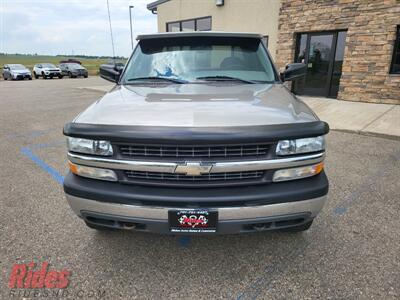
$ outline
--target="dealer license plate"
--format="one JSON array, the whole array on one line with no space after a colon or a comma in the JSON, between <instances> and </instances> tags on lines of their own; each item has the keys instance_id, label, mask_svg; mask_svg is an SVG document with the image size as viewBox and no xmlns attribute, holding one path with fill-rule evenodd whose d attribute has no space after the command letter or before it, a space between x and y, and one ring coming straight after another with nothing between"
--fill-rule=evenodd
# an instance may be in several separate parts
<instances>
[{"instance_id":1,"label":"dealer license plate","mask_svg":"<svg viewBox=\"0 0 400 300\"><path fill-rule=\"evenodd\" d=\"M169 210L169 224L171 232L182 233L215 233L217 229L218 215L218 211L200 210L189 210Z\"/></svg>"}]
</instances>

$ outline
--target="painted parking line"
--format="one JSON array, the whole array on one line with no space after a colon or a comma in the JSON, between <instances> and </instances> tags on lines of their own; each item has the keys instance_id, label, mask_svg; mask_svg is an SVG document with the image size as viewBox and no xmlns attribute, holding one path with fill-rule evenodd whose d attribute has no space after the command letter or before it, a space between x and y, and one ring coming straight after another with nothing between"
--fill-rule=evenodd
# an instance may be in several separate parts
<instances>
[{"instance_id":1,"label":"painted parking line","mask_svg":"<svg viewBox=\"0 0 400 300\"><path fill-rule=\"evenodd\" d=\"M22 149L21 147L21 153L25 156L29 158L38 166L43 170L49 174L54 180L60 184L63 184L64 178L59 172L47 164L41 159L37 156L27 147L23 147Z\"/></svg>"},{"instance_id":2,"label":"painted parking line","mask_svg":"<svg viewBox=\"0 0 400 300\"><path fill-rule=\"evenodd\" d=\"M56 170L50 166L32 152L30 148L37 149L41 149L51 147L58 146L66 142L64 140L60 140L55 142L44 144L36 144L21 148L20 150L22 154L30 159L38 166L44 171L50 175L55 181L62 185L64 181L64 177ZM177 241L179 246L184 248L188 248L191 242L191 236L178 236Z\"/></svg>"}]
</instances>

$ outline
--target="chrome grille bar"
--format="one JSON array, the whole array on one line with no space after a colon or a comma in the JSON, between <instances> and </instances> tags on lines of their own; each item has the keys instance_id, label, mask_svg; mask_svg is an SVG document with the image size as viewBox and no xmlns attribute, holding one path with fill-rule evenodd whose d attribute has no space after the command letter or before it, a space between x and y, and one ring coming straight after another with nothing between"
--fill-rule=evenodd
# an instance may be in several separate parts
<instances>
[{"instance_id":1,"label":"chrome grille bar","mask_svg":"<svg viewBox=\"0 0 400 300\"><path fill-rule=\"evenodd\" d=\"M287 168L314 164L323 161L325 155L323 152L312 154L265 160L255 160L220 162L213 163L209 173L242 172L247 171L254 171L276 169ZM68 153L68 159L73 163L88 166L111 169L122 170L141 171L167 173L174 173L176 168L181 163L171 162L143 161L113 159L107 158L83 155L72 153Z\"/></svg>"}]
</instances>

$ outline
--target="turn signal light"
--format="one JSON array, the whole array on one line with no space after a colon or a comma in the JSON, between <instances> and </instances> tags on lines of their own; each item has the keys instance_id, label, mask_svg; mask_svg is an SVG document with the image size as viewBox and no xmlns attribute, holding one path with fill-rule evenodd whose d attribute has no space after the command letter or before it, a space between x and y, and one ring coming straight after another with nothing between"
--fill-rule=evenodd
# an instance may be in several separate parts
<instances>
[{"instance_id":1,"label":"turn signal light","mask_svg":"<svg viewBox=\"0 0 400 300\"><path fill-rule=\"evenodd\" d=\"M277 182L284 181L299 179L310 177L318 174L322 171L324 167L324 163L322 162L317 164L313 165L294 168L278 170L274 173L273 178L273 182Z\"/></svg>"},{"instance_id":2,"label":"turn signal light","mask_svg":"<svg viewBox=\"0 0 400 300\"><path fill-rule=\"evenodd\" d=\"M98 168L79 165L73 163L69 161L69 164L70 170L73 174L84 177L95 179L110 181L117 181L118 179L116 174L113 170Z\"/></svg>"}]
</instances>

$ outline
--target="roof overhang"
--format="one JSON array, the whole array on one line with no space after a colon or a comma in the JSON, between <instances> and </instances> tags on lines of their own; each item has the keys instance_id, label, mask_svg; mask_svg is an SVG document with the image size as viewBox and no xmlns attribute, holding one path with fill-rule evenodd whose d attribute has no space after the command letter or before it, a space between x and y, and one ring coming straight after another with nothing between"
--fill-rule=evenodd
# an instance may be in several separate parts
<instances>
[{"instance_id":1,"label":"roof overhang","mask_svg":"<svg viewBox=\"0 0 400 300\"><path fill-rule=\"evenodd\" d=\"M162 33L148 34L138 35L136 39L137 40L159 39L164 38L169 38L190 37L229 37L248 38L261 39L262 35L257 33L235 32L230 32L208 31L192 31L190 32L166 32Z\"/></svg>"},{"instance_id":2,"label":"roof overhang","mask_svg":"<svg viewBox=\"0 0 400 300\"><path fill-rule=\"evenodd\" d=\"M158 0L153 2L152 2L147 5L147 9L151 11L152 13L156 13L157 11L157 7L162 4L171 0Z\"/></svg>"}]
</instances>

